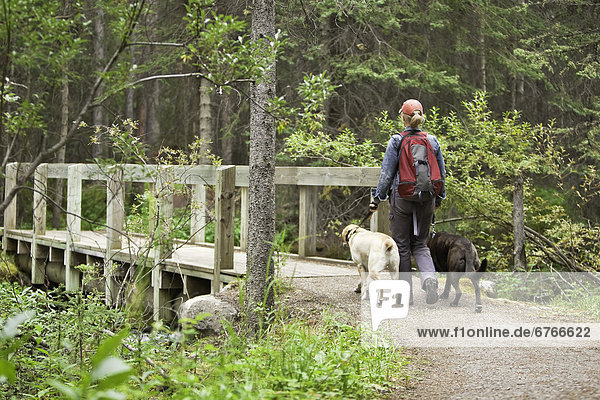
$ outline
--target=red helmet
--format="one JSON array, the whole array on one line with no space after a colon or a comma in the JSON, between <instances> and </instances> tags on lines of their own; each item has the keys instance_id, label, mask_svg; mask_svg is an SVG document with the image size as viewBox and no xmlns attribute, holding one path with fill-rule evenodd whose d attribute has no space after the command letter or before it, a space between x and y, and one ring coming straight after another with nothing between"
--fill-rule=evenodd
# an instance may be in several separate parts
<instances>
[{"instance_id":1,"label":"red helmet","mask_svg":"<svg viewBox=\"0 0 600 400\"><path fill-rule=\"evenodd\" d=\"M404 102L400 111L405 114L412 116L414 113L414 111L420 111L420 114L423 115L423 107L421 103L417 100L415 99L409 99Z\"/></svg>"}]
</instances>

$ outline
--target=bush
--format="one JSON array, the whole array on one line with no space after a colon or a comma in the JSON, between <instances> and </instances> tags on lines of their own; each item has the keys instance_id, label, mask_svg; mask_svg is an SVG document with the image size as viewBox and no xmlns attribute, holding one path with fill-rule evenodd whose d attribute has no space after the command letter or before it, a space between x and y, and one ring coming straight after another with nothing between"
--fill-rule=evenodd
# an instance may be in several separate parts
<instances>
[{"instance_id":1,"label":"bush","mask_svg":"<svg viewBox=\"0 0 600 400\"><path fill-rule=\"evenodd\" d=\"M75 399L210 399L231 398L236 399L317 398L375 398L402 377L402 367L406 362L395 348L369 348L361 344L361 329L342 323L337 318L326 315L321 326L311 326L303 320L278 320L261 338L249 339L229 327L221 338L200 338L171 331L158 323L149 334L134 330L122 311L107 308L99 294L65 293L60 289L48 293L0 281L0 325L22 325L20 334L0 337L0 391L5 399L37 398L42 399L70 398Z\"/></svg>"}]
</instances>

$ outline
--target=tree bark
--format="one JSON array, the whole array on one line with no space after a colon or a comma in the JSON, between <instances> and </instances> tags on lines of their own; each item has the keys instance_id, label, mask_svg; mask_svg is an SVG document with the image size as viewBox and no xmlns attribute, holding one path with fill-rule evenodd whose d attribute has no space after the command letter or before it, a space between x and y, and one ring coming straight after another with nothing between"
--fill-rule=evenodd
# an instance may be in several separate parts
<instances>
[{"instance_id":1,"label":"tree bark","mask_svg":"<svg viewBox=\"0 0 600 400\"><path fill-rule=\"evenodd\" d=\"M223 164L227 165L231 165L235 164L234 159L234 148L233 125L233 120L232 116L234 107L231 95L223 95L221 103L221 116L220 121L221 155L223 160Z\"/></svg>"},{"instance_id":2,"label":"tree bark","mask_svg":"<svg viewBox=\"0 0 600 400\"><path fill-rule=\"evenodd\" d=\"M212 117L212 104L210 91L211 87L211 83L205 78L200 78L199 93L199 138L204 141L201 149L202 156L201 161L202 164L210 164L210 160L205 154L211 150L211 143L213 142Z\"/></svg>"},{"instance_id":3,"label":"tree bark","mask_svg":"<svg viewBox=\"0 0 600 400\"><path fill-rule=\"evenodd\" d=\"M160 87L160 81L157 80L150 83L149 88L150 95L149 100L147 118L147 129L148 141L154 149L158 149L161 145L162 141L160 129L159 115L160 99L161 88Z\"/></svg>"},{"instance_id":4,"label":"tree bark","mask_svg":"<svg viewBox=\"0 0 600 400\"><path fill-rule=\"evenodd\" d=\"M101 6L95 4L96 11L93 22L94 29L93 47L97 73L100 73L105 61L105 48L104 11ZM105 124L103 109L100 105L93 108L92 113L93 124L96 126L104 126ZM96 158L101 156L103 152L103 147L102 140L92 146L92 156ZM101 97L103 93L103 88L101 85L97 91L97 96Z\"/></svg>"},{"instance_id":5,"label":"tree bark","mask_svg":"<svg viewBox=\"0 0 600 400\"><path fill-rule=\"evenodd\" d=\"M480 9L479 14L480 25L478 35L478 39L480 47L479 51L480 55L480 66L481 84L481 88L483 91L487 91L487 62L486 51L485 28L485 12Z\"/></svg>"},{"instance_id":6,"label":"tree bark","mask_svg":"<svg viewBox=\"0 0 600 400\"><path fill-rule=\"evenodd\" d=\"M250 140L249 171L249 240L247 254L247 278L246 291L247 323L251 332L257 333L266 327L274 301L273 289L274 269L271 258L271 252L275 229L275 187L274 183L275 163L275 119L266 111L269 99L275 98L275 81L276 69L273 63L264 72L263 79L251 85ZM255 42L265 37L275 37L275 0L253 0L252 39Z\"/></svg>"},{"instance_id":7,"label":"tree bark","mask_svg":"<svg viewBox=\"0 0 600 400\"><path fill-rule=\"evenodd\" d=\"M525 235L524 212L524 181L522 176L515 177L513 196L513 223L514 245L514 250L513 254L514 258L514 269L517 270L524 269L527 265L525 247Z\"/></svg>"},{"instance_id":8,"label":"tree bark","mask_svg":"<svg viewBox=\"0 0 600 400\"><path fill-rule=\"evenodd\" d=\"M61 139L67 137L69 130L69 83L67 69L65 66L63 74L63 80L61 88L60 136ZM52 225L54 229L59 229L61 220L63 196L64 179L57 179L55 189L56 192L53 207ZM64 163L66 159L66 150L64 146L56 152L56 163Z\"/></svg>"}]
</instances>

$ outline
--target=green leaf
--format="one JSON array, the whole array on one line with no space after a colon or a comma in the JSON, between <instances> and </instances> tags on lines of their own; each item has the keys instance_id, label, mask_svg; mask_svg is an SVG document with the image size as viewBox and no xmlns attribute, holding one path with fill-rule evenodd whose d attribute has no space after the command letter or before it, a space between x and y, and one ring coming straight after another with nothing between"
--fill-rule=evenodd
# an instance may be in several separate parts
<instances>
[{"instance_id":1,"label":"green leaf","mask_svg":"<svg viewBox=\"0 0 600 400\"><path fill-rule=\"evenodd\" d=\"M102 342L92 360L92 365L95 369L108 357L113 354L114 351L121 346L122 341L128 334L129 332L126 328L115 335L109 337Z\"/></svg>"},{"instance_id":2,"label":"green leaf","mask_svg":"<svg viewBox=\"0 0 600 400\"><path fill-rule=\"evenodd\" d=\"M11 383L14 383L16 379L16 370L14 365L10 362L6 360L1 360L0 358L0 383L5 383L3 382L7 381Z\"/></svg>"},{"instance_id":3,"label":"green leaf","mask_svg":"<svg viewBox=\"0 0 600 400\"><path fill-rule=\"evenodd\" d=\"M77 388L69 386L60 382L56 380L50 380L47 382L65 397L72 400L77 400L81 399L81 394Z\"/></svg>"},{"instance_id":4,"label":"green leaf","mask_svg":"<svg viewBox=\"0 0 600 400\"><path fill-rule=\"evenodd\" d=\"M131 367L118 357L111 356L101 361L99 365L92 371L92 379L96 381L100 381L100 387L103 388L114 387L127 380L131 372Z\"/></svg>"}]
</instances>

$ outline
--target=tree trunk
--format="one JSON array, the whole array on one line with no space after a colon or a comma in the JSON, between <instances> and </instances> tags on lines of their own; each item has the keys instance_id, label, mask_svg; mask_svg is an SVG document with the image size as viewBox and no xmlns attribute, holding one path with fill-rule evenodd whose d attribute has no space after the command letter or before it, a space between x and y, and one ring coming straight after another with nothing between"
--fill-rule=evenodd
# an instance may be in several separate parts
<instances>
[{"instance_id":1,"label":"tree trunk","mask_svg":"<svg viewBox=\"0 0 600 400\"><path fill-rule=\"evenodd\" d=\"M525 247L525 235L524 212L524 181L522 176L517 176L514 182L513 201L513 223L514 245L514 269L519 270L524 269L527 265Z\"/></svg>"},{"instance_id":2,"label":"tree trunk","mask_svg":"<svg viewBox=\"0 0 600 400\"><path fill-rule=\"evenodd\" d=\"M199 138L204 141L201 149L202 156L201 161L202 164L210 164L210 160L205 154L211 150L211 143L213 142L212 127L212 106L210 90L211 88L211 83L206 79L200 77L199 96Z\"/></svg>"},{"instance_id":3,"label":"tree trunk","mask_svg":"<svg viewBox=\"0 0 600 400\"><path fill-rule=\"evenodd\" d=\"M221 129L220 128L221 146L221 154L224 165L234 165L234 148L233 123L232 115L233 111L233 103L231 95L223 95L221 103L221 109L222 109L220 121Z\"/></svg>"},{"instance_id":4,"label":"tree trunk","mask_svg":"<svg viewBox=\"0 0 600 400\"><path fill-rule=\"evenodd\" d=\"M60 138L62 139L68 135L69 127L69 81L66 66L63 70L63 80L61 88L60 129ZM56 179L55 194L53 208L52 225L54 229L59 229L61 224L61 220L63 196L64 179ZM56 152L56 163L64 163L66 158L66 150L64 146Z\"/></svg>"},{"instance_id":5,"label":"tree trunk","mask_svg":"<svg viewBox=\"0 0 600 400\"><path fill-rule=\"evenodd\" d=\"M162 146L162 141L160 133L159 113L160 99L160 80L156 80L151 83L149 88L150 94L150 100L148 105L147 124L147 129L148 141L153 148L157 149Z\"/></svg>"},{"instance_id":6,"label":"tree trunk","mask_svg":"<svg viewBox=\"0 0 600 400\"><path fill-rule=\"evenodd\" d=\"M273 288L274 268L270 256L275 230L275 187L274 183L275 163L275 120L267 111L269 99L275 98L275 79L276 69L274 63L264 71L263 80L251 85L250 133L249 178L249 240L247 254L247 282L246 287L248 328L255 333L266 327L274 301ZM275 37L275 0L254 0L252 18L252 38L255 42L264 37Z\"/></svg>"},{"instance_id":7,"label":"tree trunk","mask_svg":"<svg viewBox=\"0 0 600 400\"><path fill-rule=\"evenodd\" d=\"M104 11L100 5L96 4L96 12L93 23L94 25L94 36L93 40L94 56L97 73L100 73L105 62L105 50ZM92 113L93 124L96 126L104 126L105 124L104 115L102 106L97 106L93 108ZM96 158L101 156L103 152L103 147L102 140L92 146L92 156ZM102 97L103 90L102 85L98 89L97 95Z\"/></svg>"},{"instance_id":8,"label":"tree trunk","mask_svg":"<svg viewBox=\"0 0 600 400\"><path fill-rule=\"evenodd\" d=\"M480 24L478 36L478 39L480 47L480 66L481 84L481 88L483 91L487 91L487 61L486 52L485 29L485 14L483 10L480 10Z\"/></svg>"},{"instance_id":9,"label":"tree trunk","mask_svg":"<svg viewBox=\"0 0 600 400\"><path fill-rule=\"evenodd\" d=\"M125 91L125 118L133 121L135 118L135 89L128 87ZM133 47L130 50L131 60L134 65L136 61L136 53ZM135 81L135 75L132 71L130 74L130 81Z\"/></svg>"}]
</instances>

